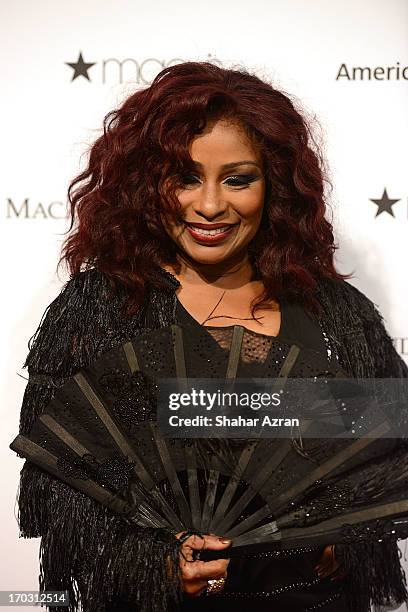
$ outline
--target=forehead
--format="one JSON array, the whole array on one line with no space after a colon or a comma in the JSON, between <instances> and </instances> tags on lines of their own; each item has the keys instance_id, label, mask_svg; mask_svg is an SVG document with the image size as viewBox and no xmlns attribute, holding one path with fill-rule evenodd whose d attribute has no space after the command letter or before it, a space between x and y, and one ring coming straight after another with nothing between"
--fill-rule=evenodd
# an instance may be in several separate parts
<instances>
[{"instance_id":1,"label":"forehead","mask_svg":"<svg viewBox=\"0 0 408 612\"><path fill-rule=\"evenodd\" d=\"M194 161L200 161L215 162L219 160L230 162L244 160L254 160L259 161L260 155L258 148L248 135L245 130L244 126L235 120L220 119L218 121L208 124L204 131L194 138L190 146L190 155Z\"/></svg>"}]
</instances>

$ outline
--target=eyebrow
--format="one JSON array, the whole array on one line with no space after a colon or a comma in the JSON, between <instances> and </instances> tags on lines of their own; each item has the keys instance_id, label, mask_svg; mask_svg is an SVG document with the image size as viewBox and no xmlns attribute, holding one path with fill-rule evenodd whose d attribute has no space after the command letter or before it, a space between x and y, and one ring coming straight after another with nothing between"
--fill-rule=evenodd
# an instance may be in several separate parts
<instances>
[{"instance_id":1,"label":"eyebrow","mask_svg":"<svg viewBox=\"0 0 408 612\"><path fill-rule=\"evenodd\" d=\"M223 169L228 169L236 167L243 165L247 165L249 164L254 165L260 168L260 165L256 162L252 160L244 160L242 161L236 162L232 162L225 164L224 164L220 167ZM199 167L204 167L202 166L204 165L199 162L193 160L195 165Z\"/></svg>"}]
</instances>

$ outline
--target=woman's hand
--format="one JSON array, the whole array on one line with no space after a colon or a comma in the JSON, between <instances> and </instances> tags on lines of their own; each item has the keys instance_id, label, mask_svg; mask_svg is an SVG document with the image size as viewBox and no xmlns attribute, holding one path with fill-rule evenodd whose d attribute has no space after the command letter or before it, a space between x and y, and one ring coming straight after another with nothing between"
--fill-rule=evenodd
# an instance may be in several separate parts
<instances>
[{"instance_id":1,"label":"woman's hand","mask_svg":"<svg viewBox=\"0 0 408 612\"><path fill-rule=\"evenodd\" d=\"M341 580L346 574L346 573L337 560L335 556L335 544L326 546L320 559L318 563L315 567L319 577L322 579L331 576L331 580Z\"/></svg>"},{"instance_id":2,"label":"woman's hand","mask_svg":"<svg viewBox=\"0 0 408 612\"><path fill-rule=\"evenodd\" d=\"M206 562L198 560L193 561L193 551L204 550L223 550L231 545L232 541L212 534L206 534L201 537L197 535L193 535L184 541L180 548L180 566L182 574L183 588L184 592L191 597L198 597L208 586L208 580L226 578L229 559L222 559ZM175 536L178 538L183 534L180 533Z\"/></svg>"}]
</instances>

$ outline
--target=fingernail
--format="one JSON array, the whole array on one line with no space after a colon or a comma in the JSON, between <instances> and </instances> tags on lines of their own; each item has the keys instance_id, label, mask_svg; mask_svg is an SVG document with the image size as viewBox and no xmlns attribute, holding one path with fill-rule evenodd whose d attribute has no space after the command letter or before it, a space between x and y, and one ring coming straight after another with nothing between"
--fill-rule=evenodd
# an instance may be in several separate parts
<instances>
[{"instance_id":1,"label":"fingernail","mask_svg":"<svg viewBox=\"0 0 408 612\"><path fill-rule=\"evenodd\" d=\"M233 541L230 539L220 537L219 540L221 543L225 544L229 544Z\"/></svg>"}]
</instances>

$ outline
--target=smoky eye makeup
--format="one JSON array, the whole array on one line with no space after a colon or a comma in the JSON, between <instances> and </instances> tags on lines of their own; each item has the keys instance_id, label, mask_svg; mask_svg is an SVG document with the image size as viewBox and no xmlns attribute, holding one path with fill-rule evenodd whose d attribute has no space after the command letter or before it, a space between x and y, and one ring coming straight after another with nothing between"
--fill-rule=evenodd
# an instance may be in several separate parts
<instances>
[{"instance_id":1,"label":"smoky eye makeup","mask_svg":"<svg viewBox=\"0 0 408 612\"><path fill-rule=\"evenodd\" d=\"M201 182L199 177L196 175L191 173L189 174L185 174L180 177L180 182L181 186L186 187L193 185L199 184Z\"/></svg>"},{"instance_id":2,"label":"smoky eye makeup","mask_svg":"<svg viewBox=\"0 0 408 612\"><path fill-rule=\"evenodd\" d=\"M261 178L261 175L257 173L247 173L243 174L238 174L232 175L224 179L223 183L233 187L244 187L248 186L255 181Z\"/></svg>"},{"instance_id":3,"label":"smoky eye makeup","mask_svg":"<svg viewBox=\"0 0 408 612\"><path fill-rule=\"evenodd\" d=\"M258 173L253 172L251 173L243 173L231 175L228 176L222 180L222 184L233 187L244 187L248 186L255 181L263 177ZM194 174L190 173L191 174L186 174L181 177L181 185L187 187L191 185L195 185L200 183L201 181L200 177Z\"/></svg>"}]
</instances>

